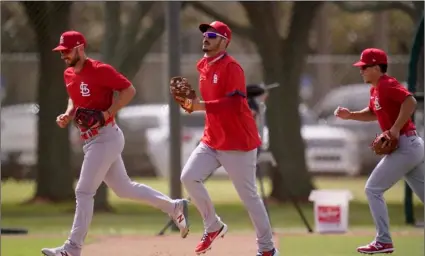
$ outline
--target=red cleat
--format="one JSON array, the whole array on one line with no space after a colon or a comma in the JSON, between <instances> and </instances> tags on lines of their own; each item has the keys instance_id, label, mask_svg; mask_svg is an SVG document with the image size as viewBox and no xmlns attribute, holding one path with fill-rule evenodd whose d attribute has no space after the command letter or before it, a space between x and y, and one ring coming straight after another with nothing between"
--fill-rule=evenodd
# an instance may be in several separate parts
<instances>
[{"instance_id":1,"label":"red cleat","mask_svg":"<svg viewBox=\"0 0 425 256\"><path fill-rule=\"evenodd\" d=\"M384 243L376 241L373 241L373 242L365 246L358 247L357 250L358 252L366 254L372 254L387 253L391 253L395 251L395 250L392 243Z\"/></svg>"},{"instance_id":2,"label":"red cleat","mask_svg":"<svg viewBox=\"0 0 425 256\"><path fill-rule=\"evenodd\" d=\"M273 250L265 252L258 252L256 256L279 256L279 252L275 249L273 249Z\"/></svg>"},{"instance_id":3,"label":"red cleat","mask_svg":"<svg viewBox=\"0 0 425 256\"><path fill-rule=\"evenodd\" d=\"M195 250L195 253L198 255L202 254L211 249L212 244L214 240L218 237L222 237L222 239L227 232L228 230L228 228L226 224L222 224L224 225L217 231L208 233L206 232L205 232L200 242L197 246Z\"/></svg>"}]
</instances>

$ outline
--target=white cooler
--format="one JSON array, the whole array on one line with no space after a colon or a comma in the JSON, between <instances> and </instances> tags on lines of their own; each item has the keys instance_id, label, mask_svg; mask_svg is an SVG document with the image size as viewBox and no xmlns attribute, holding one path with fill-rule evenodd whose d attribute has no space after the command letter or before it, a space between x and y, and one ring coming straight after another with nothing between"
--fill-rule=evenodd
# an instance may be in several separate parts
<instances>
[{"instance_id":1,"label":"white cooler","mask_svg":"<svg viewBox=\"0 0 425 256\"><path fill-rule=\"evenodd\" d=\"M314 190L310 193L309 200L310 201L314 202L315 231L319 233L344 233L348 230L349 208L349 201L353 199L352 193L348 190Z\"/></svg>"}]
</instances>

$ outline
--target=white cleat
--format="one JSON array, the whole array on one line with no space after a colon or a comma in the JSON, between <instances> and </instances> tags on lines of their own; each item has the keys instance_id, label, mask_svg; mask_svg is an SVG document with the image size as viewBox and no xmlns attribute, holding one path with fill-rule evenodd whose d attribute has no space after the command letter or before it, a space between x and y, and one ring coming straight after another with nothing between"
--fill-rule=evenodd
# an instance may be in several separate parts
<instances>
[{"instance_id":1,"label":"white cleat","mask_svg":"<svg viewBox=\"0 0 425 256\"><path fill-rule=\"evenodd\" d=\"M64 246L60 246L62 247L52 248L44 248L40 251L46 256L74 256L71 253L65 250Z\"/></svg>"},{"instance_id":2,"label":"white cleat","mask_svg":"<svg viewBox=\"0 0 425 256\"><path fill-rule=\"evenodd\" d=\"M177 212L172 218L177 227L179 228L181 237L186 238L189 232L189 226L190 228L188 217L188 201L184 199L178 204L178 208Z\"/></svg>"}]
</instances>

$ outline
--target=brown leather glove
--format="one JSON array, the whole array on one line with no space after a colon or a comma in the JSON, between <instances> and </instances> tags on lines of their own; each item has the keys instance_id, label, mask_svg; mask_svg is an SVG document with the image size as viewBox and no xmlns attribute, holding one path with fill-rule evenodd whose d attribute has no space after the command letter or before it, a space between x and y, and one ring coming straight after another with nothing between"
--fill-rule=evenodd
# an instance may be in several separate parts
<instances>
[{"instance_id":1,"label":"brown leather glove","mask_svg":"<svg viewBox=\"0 0 425 256\"><path fill-rule=\"evenodd\" d=\"M195 91L190 84L186 78L179 76L177 76L170 79L170 92L174 99L185 111L189 113L193 112L193 103L192 105L193 100L197 98L196 92Z\"/></svg>"},{"instance_id":2,"label":"brown leather glove","mask_svg":"<svg viewBox=\"0 0 425 256\"><path fill-rule=\"evenodd\" d=\"M390 154L398 148L398 139L391 134L390 131L386 131L376 136L376 137L373 141L370 146L373 151L378 155L386 155Z\"/></svg>"}]
</instances>

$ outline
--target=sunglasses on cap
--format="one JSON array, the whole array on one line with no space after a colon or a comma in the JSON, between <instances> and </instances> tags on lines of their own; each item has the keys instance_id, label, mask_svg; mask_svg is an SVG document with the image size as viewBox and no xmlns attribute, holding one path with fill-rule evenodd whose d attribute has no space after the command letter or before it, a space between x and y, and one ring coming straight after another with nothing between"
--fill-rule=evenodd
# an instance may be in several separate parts
<instances>
[{"instance_id":1,"label":"sunglasses on cap","mask_svg":"<svg viewBox=\"0 0 425 256\"><path fill-rule=\"evenodd\" d=\"M228 38L218 33L214 32L207 32L203 33L203 36L209 39L214 39L218 37L221 37L225 39L229 39Z\"/></svg>"}]
</instances>

